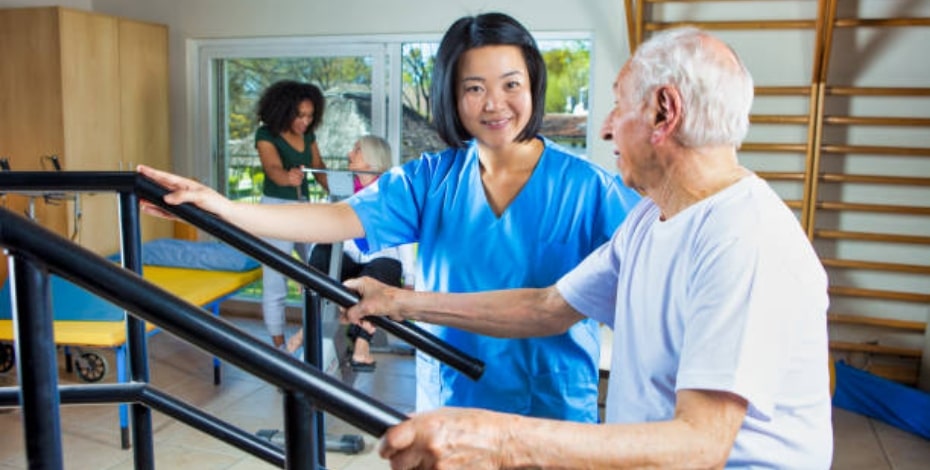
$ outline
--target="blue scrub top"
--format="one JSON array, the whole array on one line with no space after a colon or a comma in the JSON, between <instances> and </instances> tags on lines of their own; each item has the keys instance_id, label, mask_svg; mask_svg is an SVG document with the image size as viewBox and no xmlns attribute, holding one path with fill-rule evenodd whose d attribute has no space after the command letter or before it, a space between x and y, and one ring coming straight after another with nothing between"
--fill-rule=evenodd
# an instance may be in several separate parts
<instances>
[{"instance_id":1,"label":"blue scrub top","mask_svg":"<svg viewBox=\"0 0 930 470\"><path fill-rule=\"evenodd\" d=\"M421 157L383 175L376 185L371 185L348 200L363 224L371 252L409 242L418 242L416 289L443 292L471 292L509 288L550 286L610 237L639 197L601 167L573 155L543 137L544 153L526 184L500 216L495 215L486 198L480 176L477 144L471 140L465 149L454 148ZM493 338L443 326L420 324L435 335L486 363L485 373L477 382L423 354L418 354L417 377L419 411L440 406L477 407L532 416L591 422L597 421L597 398L599 339L596 322L588 319L573 326L566 334L542 338L512 339Z\"/></svg>"}]
</instances>

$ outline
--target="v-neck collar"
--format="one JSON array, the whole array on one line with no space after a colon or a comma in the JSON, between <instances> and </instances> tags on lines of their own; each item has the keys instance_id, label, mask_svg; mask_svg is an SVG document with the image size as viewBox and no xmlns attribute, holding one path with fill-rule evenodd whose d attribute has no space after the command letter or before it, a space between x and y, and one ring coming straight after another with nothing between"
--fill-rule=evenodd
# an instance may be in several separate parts
<instances>
[{"instance_id":1,"label":"v-neck collar","mask_svg":"<svg viewBox=\"0 0 930 470\"><path fill-rule=\"evenodd\" d=\"M500 215L495 213L488 198L487 191L481 176L481 163L477 143L473 140L468 147L466 157L468 161L470 175L469 179L474 188L478 188L483 208L491 217L494 220L499 222L507 217L514 205L519 204L534 183L534 180L538 179L537 175L541 170L547 155L548 145L544 138L540 137L534 137L542 142L542 151L529 177L508 205L501 211Z\"/></svg>"}]
</instances>

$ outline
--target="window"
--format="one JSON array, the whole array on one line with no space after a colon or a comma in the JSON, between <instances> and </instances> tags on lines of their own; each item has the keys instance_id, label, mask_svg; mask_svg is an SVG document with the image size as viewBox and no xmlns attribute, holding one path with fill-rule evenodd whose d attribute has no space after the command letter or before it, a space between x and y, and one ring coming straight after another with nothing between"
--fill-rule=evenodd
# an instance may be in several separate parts
<instances>
[{"instance_id":1,"label":"window","mask_svg":"<svg viewBox=\"0 0 930 470\"><path fill-rule=\"evenodd\" d=\"M541 133L579 155L585 156L587 147L588 95L590 83L590 39L554 39L538 39L538 43L547 67L548 78L545 115ZM429 92L434 59L439 42L406 42L401 45L401 66L402 86L400 95L403 108L400 113L402 122L400 140L400 163L417 158L424 152L440 150L446 146L430 127Z\"/></svg>"},{"instance_id":2,"label":"window","mask_svg":"<svg viewBox=\"0 0 930 470\"><path fill-rule=\"evenodd\" d=\"M280 79L302 80L319 85L327 99L326 111L317 135L321 153L329 168L345 168L347 152L358 136L371 133L384 136L392 145L394 163L399 164L417 158L424 152L440 150L447 147L430 127L429 90L438 37L383 37L264 38L200 40L192 42L194 58L198 66L193 72L193 128L195 155L211 155L209 183L234 199L258 202L264 175L253 142L256 127L255 106L265 87ZM587 148L588 94L590 87L591 43L587 34L553 33L537 37L548 71L546 110L542 134L584 157ZM318 186L310 191L316 200L325 200L326 196ZM294 285L292 292L296 300L299 291Z\"/></svg>"}]
</instances>

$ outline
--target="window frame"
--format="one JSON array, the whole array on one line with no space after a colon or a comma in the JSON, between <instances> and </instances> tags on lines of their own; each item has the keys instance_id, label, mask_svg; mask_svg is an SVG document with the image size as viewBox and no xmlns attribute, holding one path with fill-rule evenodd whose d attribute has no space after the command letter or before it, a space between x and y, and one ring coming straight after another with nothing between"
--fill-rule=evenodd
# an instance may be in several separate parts
<instances>
[{"instance_id":1,"label":"window frame","mask_svg":"<svg viewBox=\"0 0 930 470\"><path fill-rule=\"evenodd\" d=\"M191 155L209 155L209 159L195 158L193 165L196 174L205 175L205 183L213 187L223 187L225 176L220 174L222 152L217 146L218 127L216 112L216 61L223 59L291 57L333 57L355 55L372 57L372 132L384 136L392 146L392 160L395 165L399 163L402 122L402 47L404 43L440 42L442 33L432 34L389 34L367 35L223 38L211 39L190 39L187 43L188 71L188 115L190 119L190 139ZM590 70L595 70L595 51L592 31L547 31L532 33L537 42L583 40L590 44ZM592 124L590 111L587 117L586 149L591 149L597 133ZM589 90L595 90L595 73L588 72ZM591 96L589 92L587 109L592 109Z\"/></svg>"}]
</instances>

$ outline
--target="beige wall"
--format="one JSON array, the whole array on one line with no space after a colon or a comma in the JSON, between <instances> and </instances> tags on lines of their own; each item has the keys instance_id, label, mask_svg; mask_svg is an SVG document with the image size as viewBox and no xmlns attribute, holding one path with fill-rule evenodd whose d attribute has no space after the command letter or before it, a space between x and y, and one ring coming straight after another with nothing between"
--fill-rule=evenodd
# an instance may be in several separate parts
<instances>
[{"instance_id":1,"label":"beige wall","mask_svg":"<svg viewBox=\"0 0 930 470\"><path fill-rule=\"evenodd\" d=\"M340 2L295 0L277 0L270 3L245 0L95 0L92 5L100 12L169 24L171 41L172 129L175 169L186 174L206 178L209 165L195 165L193 155L193 142L188 130L192 128L187 111L188 87L186 44L187 39L271 36L356 35L400 33L420 33L441 34L451 22L463 15L492 11L503 11L513 15L534 31L593 31L597 63L594 75L597 84L594 96L592 113L599 123L611 104L610 87L613 76L628 56L622 4L619 0L593 0L574 2L559 0L468 1L396 0L344 0ZM606 145L598 144L597 155L607 156L603 163L611 166L610 151ZM578 4L566 10L565 4Z\"/></svg>"},{"instance_id":2,"label":"beige wall","mask_svg":"<svg viewBox=\"0 0 930 470\"><path fill-rule=\"evenodd\" d=\"M591 31L594 42L594 59L592 103L592 131L596 131L613 102L610 86L617 71L629 55L622 0L517 0L503 1L419 0L275 0L261 3L253 0L138 0L32 1L0 0L0 7L62 5L169 25L170 44L172 152L175 172L208 180L210 156L194 154L188 105L197 91L189 88L188 40L233 37L399 34L440 34L453 20L463 15L499 10L513 15L534 31ZM838 29L828 83L852 86L930 87L930 61L925 50L930 42L930 28L922 27ZM758 30L718 32L736 48L761 86L807 86L810 82L813 59L813 33L809 30ZM817 2L806 0L653 4L653 16L668 21L687 18L700 20L813 18ZM856 159L854 163L827 160L833 171L867 174L897 174L927 177L930 173L930 158L877 156ZM840 17L930 17L930 2L923 0L861 0L840 2ZM908 99L877 102L866 99L851 100L829 110L833 114L929 116L930 99ZM930 133L904 129L862 128L843 130L849 143L930 147ZM877 227L874 220L854 213L843 216L837 224L848 230L897 232L924 235L930 234L928 217L885 217ZM847 200L890 199L901 205L927 206L930 190L909 190L887 187L845 187L841 196ZM890 251L870 252L871 247L841 245L837 257L930 265L926 248L896 248ZM885 276L868 273L843 272L850 284L927 293L927 276ZM807 114L807 99L757 98L755 113ZM805 130L752 126L749 141L804 141ZM744 155L752 168L773 171L799 171L797 160L777 155ZM926 321L930 309L926 305L912 304L889 311L888 316L915 321ZM598 141L590 150L591 159L613 170L611 146ZM800 199L796 187L775 187L788 199ZM870 302L852 299L850 311ZM930 360L924 360L925 378L930 376ZM930 355L930 335L922 341ZM906 346L921 347L911 337Z\"/></svg>"}]
</instances>

